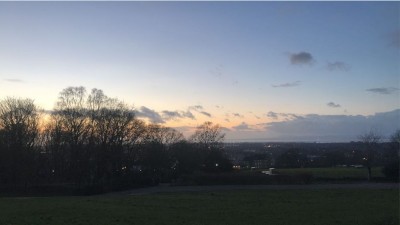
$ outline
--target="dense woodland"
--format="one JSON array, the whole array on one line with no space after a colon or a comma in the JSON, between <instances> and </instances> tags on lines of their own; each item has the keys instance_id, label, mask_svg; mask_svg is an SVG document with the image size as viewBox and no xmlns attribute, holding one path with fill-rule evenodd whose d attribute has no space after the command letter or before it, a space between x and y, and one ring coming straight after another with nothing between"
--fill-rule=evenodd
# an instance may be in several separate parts
<instances>
[{"instance_id":1,"label":"dense woodland","mask_svg":"<svg viewBox=\"0 0 400 225\"><path fill-rule=\"evenodd\" d=\"M282 145L262 146L263 151L247 153L234 148L240 145L223 146L224 137L220 126L207 122L200 126L191 137L185 139L183 135L174 129L154 124L148 124L136 118L133 109L118 99L109 98L100 89L92 89L89 94L84 87L68 87L60 92L55 108L51 111L46 112L38 108L31 99L6 98L0 101L0 187L22 187L27 188L40 185L70 185L75 188L103 191L122 189L140 185L153 185L162 182L170 182L195 173L231 172L233 165L256 160L270 160L271 165L285 167L324 166L334 166L338 164L344 164L349 151L341 149L334 151L318 151L304 144L302 149L295 146ZM392 142L384 146L380 154L375 154L377 149L382 149L382 145L378 148L379 139L377 135L367 136L351 148L350 152L360 154L351 156L356 161L370 167L375 163L390 163L394 159L398 161L399 131L392 138Z\"/></svg>"}]
</instances>

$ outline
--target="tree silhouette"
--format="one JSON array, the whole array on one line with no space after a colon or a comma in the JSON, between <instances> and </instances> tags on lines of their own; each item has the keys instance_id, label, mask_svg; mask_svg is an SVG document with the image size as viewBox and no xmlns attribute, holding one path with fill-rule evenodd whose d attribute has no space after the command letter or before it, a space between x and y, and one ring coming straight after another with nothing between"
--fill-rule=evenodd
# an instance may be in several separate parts
<instances>
[{"instance_id":1,"label":"tree silhouette","mask_svg":"<svg viewBox=\"0 0 400 225\"><path fill-rule=\"evenodd\" d=\"M369 182L372 178L372 174L371 169L377 152L377 146L380 141L381 141L382 137L376 132L372 130L369 131L359 136L359 140L364 144L364 154L363 161L368 171L368 180Z\"/></svg>"},{"instance_id":2,"label":"tree silhouette","mask_svg":"<svg viewBox=\"0 0 400 225\"><path fill-rule=\"evenodd\" d=\"M5 98L7 99L0 101L0 128L1 144L0 149L1 153L1 164L3 168L1 168L3 174L2 176L4 180L16 183L22 182L26 185L28 184L29 180L33 178L34 164L34 151L39 131L38 127L39 119L39 112L32 99Z\"/></svg>"},{"instance_id":3,"label":"tree silhouette","mask_svg":"<svg viewBox=\"0 0 400 225\"><path fill-rule=\"evenodd\" d=\"M211 122L207 122L197 127L195 132L190 139L197 149L201 151L202 155L203 169L208 172L224 171L228 171L232 169L232 164L227 158L224 151L223 146L223 142L225 134L221 132L222 128L218 125L219 124L215 125Z\"/></svg>"},{"instance_id":4,"label":"tree silhouette","mask_svg":"<svg viewBox=\"0 0 400 225\"><path fill-rule=\"evenodd\" d=\"M222 149L223 145L223 141L225 136L225 134L221 132L222 128L218 125L219 124L215 125L213 123L208 121L197 127L195 133L191 136L190 141L206 149Z\"/></svg>"},{"instance_id":5,"label":"tree silhouette","mask_svg":"<svg viewBox=\"0 0 400 225\"><path fill-rule=\"evenodd\" d=\"M186 141L183 134L174 129L154 124L148 124L134 117L134 109L118 99L108 97L99 89L94 89L88 94L85 87L67 87L60 92L54 109L41 114L31 99L8 98L0 101L0 183L19 186L30 183L38 185L59 184L63 185L68 184L80 190L90 190L91 193L116 189L137 184L156 184L161 181L169 182L173 178L199 171L216 172L230 170L232 166L226 156L223 147L224 135L220 126L207 122L197 128L190 141Z\"/></svg>"}]
</instances>

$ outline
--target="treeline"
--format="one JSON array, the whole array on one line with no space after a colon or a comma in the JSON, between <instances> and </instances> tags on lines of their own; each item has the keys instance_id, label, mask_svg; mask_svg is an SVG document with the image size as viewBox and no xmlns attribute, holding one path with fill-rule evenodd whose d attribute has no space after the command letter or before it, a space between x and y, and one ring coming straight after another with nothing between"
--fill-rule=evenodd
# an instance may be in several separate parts
<instances>
[{"instance_id":1,"label":"treeline","mask_svg":"<svg viewBox=\"0 0 400 225\"><path fill-rule=\"evenodd\" d=\"M224 137L219 126L208 122L198 127L194 133L187 141L181 133L173 129L155 124L147 124L143 121L136 118L133 109L120 100L106 96L101 89L92 89L89 94L84 87L68 87L60 92L55 108L50 112L44 112L37 107L31 99L6 98L0 101L0 183L2 187L22 187L28 188L32 186L54 184L71 185L75 188L96 191L118 190L138 185L152 185L162 182L169 182L197 172L205 172L228 171L232 169L232 165L224 153L222 142Z\"/></svg>"}]
</instances>

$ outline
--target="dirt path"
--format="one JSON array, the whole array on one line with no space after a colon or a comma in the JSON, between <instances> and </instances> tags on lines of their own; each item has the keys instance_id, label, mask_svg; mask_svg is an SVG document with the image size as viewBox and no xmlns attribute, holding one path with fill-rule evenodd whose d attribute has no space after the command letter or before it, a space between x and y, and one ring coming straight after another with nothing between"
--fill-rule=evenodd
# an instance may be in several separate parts
<instances>
[{"instance_id":1,"label":"dirt path","mask_svg":"<svg viewBox=\"0 0 400 225\"><path fill-rule=\"evenodd\" d=\"M171 186L167 184L162 184L158 186L145 188L134 189L126 191L120 192L116 192L105 194L105 196L124 195L142 195L158 193L168 193L191 192L203 192L218 191L241 190L310 190L333 189L399 189L399 183L353 183L351 184L321 184L299 185L224 185L202 186Z\"/></svg>"}]
</instances>

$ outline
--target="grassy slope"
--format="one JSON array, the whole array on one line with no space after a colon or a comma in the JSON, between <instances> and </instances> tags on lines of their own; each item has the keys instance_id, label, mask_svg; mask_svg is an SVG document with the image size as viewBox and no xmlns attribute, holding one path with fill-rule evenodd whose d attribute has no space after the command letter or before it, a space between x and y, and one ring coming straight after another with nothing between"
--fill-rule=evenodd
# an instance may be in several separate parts
<instances>
[{"instance_id":1,"label":"grassy slope","mask_svg":"<svg viewBox=\"0 0 400 225\"><path fill-rule=\"evenodd\" d=\"M142 225L153 224L184 224L205 225L244 224L249 225L253 224L276 225L290 224L303 225L323 224L338 225L358 225L382 225L399 224L398 212L399 194L398 190L299 190L295 191L289 190L275 190L273 191L238 191L203 193L162 194L138 196L102 197L64 197L42 198L0 198L0 224L20 225L50 224L54 225L63 224L94 224L98 225L127 224L138 224Z\"/></svg>"}]
</instances>

